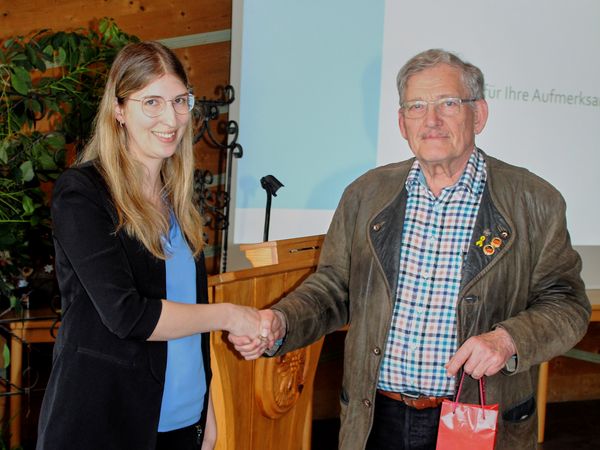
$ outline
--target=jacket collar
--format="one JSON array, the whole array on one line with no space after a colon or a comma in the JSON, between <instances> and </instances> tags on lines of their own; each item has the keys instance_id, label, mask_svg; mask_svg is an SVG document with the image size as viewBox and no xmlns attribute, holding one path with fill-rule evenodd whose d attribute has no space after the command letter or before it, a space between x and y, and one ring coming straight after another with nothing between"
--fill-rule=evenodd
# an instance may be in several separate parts
<instances>
[{"instance_id":1,"label":"jacket collar","mask_svg":"<svg viewBox=\"0 0 600 450\"><path fill-rule=\"evenodd\" d=\"M512 245L513 240L512 230L507 221L494 204L490 190L490 180L493 176L492 160L480 150L487 163L487 179L481 201L473 233L463 266L461 286L461 293L492 267ZM379 211L375 213L369 223L368 235L375 255L385 275L392 303L395 301L397 286L404 217L406 209L407 193L405 182L408 171L398 175L405 178L402 182L403 189Z\"/></svg>"},{"instance_id":2,"label":"jacket collar","mask_svg":"<svg viewBox=\"0 0 600 450\"><path fill-rule=\"evenodd\" d=\"M402 240L403 224L406 207L407 193L406 188L403 188L397 196L383 209L373 217L369 223L369 236L376 256L384 273L387 281L391 299L394 300L397 287L400 256L400 249Z\"/></svg>"},{"instance_id":3,"label":"jacket collar","mask_svg":"<svg viewBox=\"0 0 600 450\"><path fill-rule=\"evenodd\" d=\"M490 193L489 184L486 184L482 197L472 236L462 269L461 292L478 279L494 265L497 260L501 258L512 244L513 240L512 231L507 221L495 206Z\"/></svg>"}]
</instances>

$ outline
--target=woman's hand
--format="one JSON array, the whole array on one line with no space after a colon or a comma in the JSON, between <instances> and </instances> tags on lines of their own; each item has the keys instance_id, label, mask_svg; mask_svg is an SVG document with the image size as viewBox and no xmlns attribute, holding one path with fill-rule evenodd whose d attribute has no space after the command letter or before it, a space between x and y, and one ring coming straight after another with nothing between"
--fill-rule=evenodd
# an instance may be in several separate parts
<instances>
[{"instance_id":1,"label":"woman's hand","mask_svg":"<svg viewBox=\"0 0 600 450\"><path fill-rule=\"evenodd\" d=\"M249 336L253 338L256 338L261 335L261 317L257 309L245 306L230 304L228 325L227 323L226 331L235 335L240 335ZM268 329L265 335L268 334Z\"/></svg>"},{"instance_id":2,"label":"woman's hand","mask_svg":"<svg viewBox=\"0 0 600 450\"><path fill-rule=\"evenodd\" d=\"M245 341L252 346L255 357L245 359L254 359L264 353L272 340L271 328L270 323L262 321L262 317L257 309L243 306L231 304L230 323L227 329L229 336L243 336Z\"/></svg>"}]
</instances>

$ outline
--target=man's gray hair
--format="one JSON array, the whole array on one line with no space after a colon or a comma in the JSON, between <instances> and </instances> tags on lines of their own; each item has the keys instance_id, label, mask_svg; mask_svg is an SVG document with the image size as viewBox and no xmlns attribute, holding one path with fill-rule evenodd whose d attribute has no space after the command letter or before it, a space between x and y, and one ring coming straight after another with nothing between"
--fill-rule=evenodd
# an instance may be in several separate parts
<instances>
[{"instance_id":1,"label":"man's gray hair","mask_svg":"<svg viewBox=\"0 0 600 450\"><path fill-rule=\"evenodd\" d=\"M470 98L477 99L484 99L484 78L483 74L479 68L469 63L462 60L456 55L450 52L440 49L431 49L420 53L411 58L400 70L397 76L397 86L401 105L404 101L404 94L408 79L413 75L422 71L433 67L439 64L446 64L460 70L462 74L462 80Z\"/></svg>"}]
</instances>

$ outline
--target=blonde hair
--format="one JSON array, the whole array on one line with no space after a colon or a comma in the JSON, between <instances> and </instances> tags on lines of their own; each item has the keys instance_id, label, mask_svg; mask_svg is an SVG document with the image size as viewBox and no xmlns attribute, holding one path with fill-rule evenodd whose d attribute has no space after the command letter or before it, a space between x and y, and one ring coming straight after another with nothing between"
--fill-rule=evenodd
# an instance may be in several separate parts
<instances>
[{"instance_id":1,"label":"blonde hair","mask_svg":"<svg viewBox=\"0 0 600 450\"><path fill-rule=\"evenodd\" d=\"M75 164L80 164L87 161L93 161L108 185L118 216L117 231L123 228L129 236L136 238L157 258L166 259L161 237L169 235L169 217L145 197L142 187L146 172L144 166L132 157L127 148L127 129L119 124L116 115L115 101L122 105L131 93L138 91L165 74L171 74L179 78L184 85L189 88L188 78L180 61L170 49L157 42L140 42L125 46L116 57L110 70L102 99L94 123L93 136ZM194 158L192 139L191 113L187 127L174 155L163 161L160 174L163 185L162 195L169 203L195 257L203 250L202 229L202 219L192 199L193 192Z\"/></svg>"}]
</instances>

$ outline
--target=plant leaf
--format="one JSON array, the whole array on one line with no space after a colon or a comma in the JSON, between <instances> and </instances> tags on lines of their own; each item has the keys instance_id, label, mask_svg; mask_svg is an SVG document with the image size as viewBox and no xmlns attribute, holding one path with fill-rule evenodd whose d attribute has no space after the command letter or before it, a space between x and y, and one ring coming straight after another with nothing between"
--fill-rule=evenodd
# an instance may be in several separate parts
<instances>
[{"instance_id":1,"label":"plant leaf","mask_svg":"<svg viewBox=\"0 0 600 450\"><path fill-rule=\"evenodd\" d=\"M65 62L67 58L67 54L64 48L62 47L61 46L58 50L58 56L57 61L56 61L58 65L63 65Z\"/></svg>"},{"instance_id":2,"label":"plant leaf","mask_svg":"<svg viewBox=\"0 0 600 450\"><path fill-rule=\"evenodd\" d=\"M3 165L8 163L8 154L7 150L9 146L9 142L7 140L3 140L5 141L0 142L0 161Z\"/></svg>"},{"instance_id":3,"label":"plant leaf","mask_svg":"<svg viewBox=\"0 0 600 450\"><path fill-rule=\"evenodd\" d=\"M32 45L25 45L25 51L29 61L32 66L37 67L37 60L39 59L35 50Z\"/></svg>"},{"instance_id":4,"label":"plant leaf","mask_svg":"<svg viewBox=\"0 0 600 450\"><path fill-rule=\"evenodd\" d=\"M22 200L22 204L25 215L30 215L34 213L35 211L34 203L33 201L28 195L24 194Z\"/></svg>"},{"instance_id":5,"label":"plant leaf","mask_svg":"<svg viewBox=\"0 0 600 450\"><path fill-rule=\"evenodd\" d=\"M53 157L48 153L44 153L39 156L38 161L41 166L43 170L52 170L57 168L56 164Z\"/></svg>"},{"instance_id":6,"label":"plant leaf","mask_svg":"<svg viewBox=\"0 0 600 450\"><path fill-rule=\"evenodd\" d=\"M58 150L64 148L65 143L65 139L63 135L59 133L53 132L54 133L50 133L45 136L45 141L47 145L53 149Z\"/></svg>"},{"instance_id":7,"label":"plant leaf","mask_svg":"<svg viewBox=\"0 0 600 450\"><path fill-rule=\"evenodd\" d=\"M48 44L42 51L47 60L52 61L53 54L54 52L54 48L51 46L53 45Z\"/></svg>"},{"instance_id":8,"label":"plant leaf","mask_svg":"<svg viewBox=\"0 0 600 450\"><path fill-rule=\"evenodd\" d=\"M34 177L34 173L32 161L28 160L21 164L20 168L22 175L22 180L26 182L31 181Z\"/></svg>"},{"instance_id":9,"label":"plant leaf","mask_svg":"<svg viewBox=\"0 0 600 450\"><path fill-rule=\"evenodd\" d=\"M10 364L10 352L7 344L5 343L4 342L2 355L3 363L3 368L6 369Z\"/></svg>"},{"instance_id":10,"label":"plant leaf","mask_svg":"<svg viewBox=\"0 0 600 450\"><path fill-rule=\"evenodd\" d=\"M100 33L104 34L106 31L109 25L109 19L105 17L99 20L99 29Z\"/></svg>"},{"instance_id":11,"label":"plant leaf","mask_svg":"<svg viewBox=\"0 0 600 450\"><path fill-rule=\"evenodd\" d=\"M12 68L11 83L13 87L18 93L23 95L27 95L31 86L31 80L29 72L22 67L16 66Z\"/></svg>"}]
</instances>

